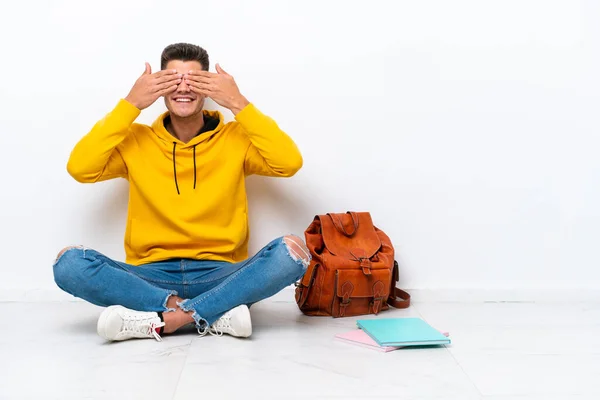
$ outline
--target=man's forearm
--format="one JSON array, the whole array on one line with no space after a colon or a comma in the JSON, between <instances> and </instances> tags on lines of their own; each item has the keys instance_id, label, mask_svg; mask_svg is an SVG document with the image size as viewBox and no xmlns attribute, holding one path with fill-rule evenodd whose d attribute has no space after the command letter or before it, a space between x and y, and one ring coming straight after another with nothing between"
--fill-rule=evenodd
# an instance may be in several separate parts
<instances>
[{"instance_id":1,"label":"man's forearm","mask_svg":"<svg viewBox=\"0 0 600 400\"><path fill-rule=\"evenodd\" d=\"M70 175L79 182L94 182L100 179L102 175L105 171L111 157L117 146L126 138L129 133L129 129L136 118L139 114L139 109L122 99L117 106L104 118L96 123L89 133L84 136L76 145L72 151L67 165L67 169ZM119 171L111 171L111 173L119 173L125 171L125 166L116 166Z\"/></svg>"},{"instance_id":2,"label":"man's forearm","mask_svg":"<svg viewBox=\"0 0 600 400\"><path fill-rule=\"evenodd\" d=\"M249 151L247 157L247 163L257 166L262 172L272 176L291 176L297 172L301 167L303 163L302 156L296 144L277 124L274 120L263 114L254 106L254 105L250 104L245 108L236 116L236 120L241 124L245 131L247 136L252 144L254 151ZM265 163L268 171L261 167Z\"/></svg>"},{"instance_id":3,"label":"man's forearm","mask_svg":"<svg viewBox=\"0 0 600 400\"><path fill-rule=\"evenodd\" d=\"M239 95L241 96L233 100L230 106L228 107L233 114L235 116L241 112L244 108L250 104L250 103L243 95Z\"/></svg>"}]
</instances>

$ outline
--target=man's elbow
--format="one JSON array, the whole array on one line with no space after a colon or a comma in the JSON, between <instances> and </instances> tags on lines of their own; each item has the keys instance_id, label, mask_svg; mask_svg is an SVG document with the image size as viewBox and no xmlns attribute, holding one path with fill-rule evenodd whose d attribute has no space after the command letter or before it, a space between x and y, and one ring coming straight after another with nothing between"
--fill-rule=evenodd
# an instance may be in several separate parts
<instances>
[{"instance_id":1,"label":"man's elbow","mask_svg":"<svg viewBox=\"0 0 600 400\"><path fill-rule=\"evenodd\" d=\"M87 183L95 181L90 178L90 174L86 172L84 168L79 164L70 159L67 164L67 171L71 177L80 183Z\"/></svg>"},{"instance_id":2,"label":"man's elbow","mask_svg":"<svg viewBox=\"0 0 600 400\"><path fill-rule=\"evenodd\" d=\"M287 161L285 169L282 172L282 176L285 177L291 177L295 175L303 166L303 158L299 152L298 154L293 157L290 157Z\"/></svg>"}]
</instances>

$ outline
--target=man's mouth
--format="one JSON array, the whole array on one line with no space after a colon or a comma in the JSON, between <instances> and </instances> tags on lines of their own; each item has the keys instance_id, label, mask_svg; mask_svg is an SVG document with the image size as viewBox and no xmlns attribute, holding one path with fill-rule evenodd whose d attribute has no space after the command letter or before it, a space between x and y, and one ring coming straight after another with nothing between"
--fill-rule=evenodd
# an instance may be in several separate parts
<instances>
[{"instance_id":1,"label":"man's mouth","mask_svg":"<svg viewBox=\"0 0 600 400\"><path fill-rule=\"evenodd\" d=\"M195 99L188 97L177 97L173 99L175 102L184 103L188 103L194 101Z\"/></svg>"}]
</instances>

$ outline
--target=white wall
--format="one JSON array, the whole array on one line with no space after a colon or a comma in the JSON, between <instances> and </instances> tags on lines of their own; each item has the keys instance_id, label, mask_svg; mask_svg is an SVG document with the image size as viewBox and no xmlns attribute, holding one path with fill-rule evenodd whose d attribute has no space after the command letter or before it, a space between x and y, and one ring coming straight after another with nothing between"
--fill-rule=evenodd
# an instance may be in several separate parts
<instances>
[{"instance_id":1,"label":"white wall","mask_svg":"<svg viewBox=\"0 0 600 400\"><path fill-rule=\"evenodd\" d=\"M172 42L189 41L206 47L213 63L218 62L235 77L244 94L275 119L297 141L305 157L305 168L291 180L251 178L250 192L253 252L275 236L290 232L301 234L316 213L371 210L376 223L392 237L402 266L402 286L416 289L497 288L599 288L600 192L599 122L600 90L600 5L594 1L478 1L185 1L60 1L3 2L0 120L2 188L0 203L2 253L0 294L55 290L51 269L54 256L65 244L82 243L121 260L128 184L123 180L84 186L70 179L64 167L73 144L126 94L148 60L157 69L162 48ZM137 120L149 124L165 106L157 103Z\"/></svg>"}]
</instances>

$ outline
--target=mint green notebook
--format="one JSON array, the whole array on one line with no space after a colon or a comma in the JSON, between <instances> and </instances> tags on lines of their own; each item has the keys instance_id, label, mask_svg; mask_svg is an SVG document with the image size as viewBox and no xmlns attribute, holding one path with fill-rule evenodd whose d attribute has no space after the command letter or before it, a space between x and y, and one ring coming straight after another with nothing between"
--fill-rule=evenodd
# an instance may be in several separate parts
<instances>
[{"instance_id":1,"label":"mint green notebook","mask_svg":"<svg viewBox=\"0 0 600 400\"><path fill-rule=\"evenodd\" d=\"M419 318L378 318L380 319L358 320L357 326L363 330L381 346L412 346L435 345L442 345L451 343L450 339L437 330L432 327L423 320Z\"/></svg>"}]
</instances>

